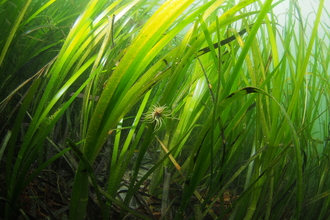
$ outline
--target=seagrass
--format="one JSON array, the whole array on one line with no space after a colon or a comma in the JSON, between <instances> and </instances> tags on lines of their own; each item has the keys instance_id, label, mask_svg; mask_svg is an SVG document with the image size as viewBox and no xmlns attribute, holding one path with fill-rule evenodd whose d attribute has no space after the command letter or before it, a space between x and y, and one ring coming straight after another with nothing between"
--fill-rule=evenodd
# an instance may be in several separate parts
<instances>
[{"instance_id":1,"label":"seagrass","mask_svg":"<svg viewBox=\"0 0 330 220\"><path fill-rule=\"evenodd\" d=\"M304 19L297 2L291 1L288 5L285 25L280 25L276 8L284 1L247 1L219 0L202 1L184 0L157 1L137 0L114 1L102 0L37 0L33 1L0 1L0 23L4 30L0 34L0 96L1 126L0 166L3 171L0 176L1 219L23 218L84 219L273 219L325 219L329 214L330 199L328 170L330 165L328 157L330 129L329 114L329 30L321 15L330 15L322 0L314 12L315 20Z\"/></svg>"}]
</instances>

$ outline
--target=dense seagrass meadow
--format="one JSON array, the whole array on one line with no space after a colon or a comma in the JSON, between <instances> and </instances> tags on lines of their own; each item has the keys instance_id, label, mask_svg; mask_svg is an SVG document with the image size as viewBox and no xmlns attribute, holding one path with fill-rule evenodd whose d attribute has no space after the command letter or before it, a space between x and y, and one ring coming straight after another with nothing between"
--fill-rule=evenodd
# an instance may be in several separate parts
<instances>
[{"instance_id":1,"label":"dense seagrass meadow","mask_svg":"<svg viewBox=\"0 0 330 220\"><path fill-rule=\"evenodd\" d=\"M78 219L168 219L283 220L287 219L326 220L330 215L330 77L330 26L320 18L330 16L329 12L324 6L324 0L320 0L310 15L313 19L303 19L300 5L295 1L284 0L206 0L202 1L186 0L0 0L0 137L0 219ZM283 15L287 21L281 25L275 9L284 1L289 5Z\"/></svg>"}]
</instances>

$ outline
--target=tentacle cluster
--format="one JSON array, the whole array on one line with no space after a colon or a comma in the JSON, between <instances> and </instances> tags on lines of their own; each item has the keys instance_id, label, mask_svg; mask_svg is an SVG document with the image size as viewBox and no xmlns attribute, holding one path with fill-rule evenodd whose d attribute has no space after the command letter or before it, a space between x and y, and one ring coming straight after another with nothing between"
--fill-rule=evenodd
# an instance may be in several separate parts
<instances>
[{"instance_id":1,"label":"tentacle cluster","mask_svg":"<svg viewBox=\"0 0 330 220\"><path fill-rule=\"evenodd\" d=\"M145 115L144 122L149 123L155 123L154 131L156 132L157 131L161 128L162 124L165 123L164 118L167 118L171 116L171 112L166 105L161 106L157 103L150 108L148 112L145 113Z\"/></svg>"}]
</instances>

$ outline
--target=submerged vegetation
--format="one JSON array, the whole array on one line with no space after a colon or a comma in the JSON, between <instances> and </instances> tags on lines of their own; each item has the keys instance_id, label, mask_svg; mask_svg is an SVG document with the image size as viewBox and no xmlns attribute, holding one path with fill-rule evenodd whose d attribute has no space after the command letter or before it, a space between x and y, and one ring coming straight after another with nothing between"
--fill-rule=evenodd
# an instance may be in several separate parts
<instances>
[{"instance_id":1,"label":"submerged vegetation","mask_svg":"<svg viewBox=\"0 0 330 220\"><path fill-rule=\"evenodd\" d=\"M299 5L291 0L286 13L287 25L280 25L273 10L281 1L263 0L214 0L204 1L182 0L157 1L137 0L32 0L20 1L2 0L0 4L1 27L0 40L0 85L1 136L0 155L1 168L0 183L1 219L236 219L326 219L330 214L330 182L328 171L330 166L329 73L330 54L329 41L330 36L329 27L321 21L321 14L329 15L321 0L314 14L316 19L308 22L302 18ZM326 33L319 37L319 30Z\"/></svg>"}]
</instances>

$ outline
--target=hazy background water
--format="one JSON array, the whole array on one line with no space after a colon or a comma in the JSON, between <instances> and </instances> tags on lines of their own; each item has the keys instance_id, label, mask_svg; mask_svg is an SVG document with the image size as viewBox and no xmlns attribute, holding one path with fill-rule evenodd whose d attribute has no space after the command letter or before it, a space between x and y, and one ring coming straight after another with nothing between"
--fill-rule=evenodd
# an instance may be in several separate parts
<instances>
[{"instance_id":1,"label":"hazy background water","mask_svg":"<svg viewBox=\"0 0 330 220\"><path fill-rule=\"evenodd\" d=\"M319 0L287 0L278 5L274 10L275 14L279 15L278 16L279 22L281 25L288 25L287 22L287 14L289 10L289 3L292 2L297 2L301 10L301 12L303 19L307 20L310 24L313 24L315 20L315 14L318 10ZM325 9L322 14L322 18L321 19L322 23L328 25L330 28L330 18L325 11L326 9L329 13L330 11L330 2L329 0L325 0L324 5L324 9ZM325 33L322 28L319 28L319 35L322 39ZM309 26L309 32L313 26Z\"/></svg>"}]
</instances>

